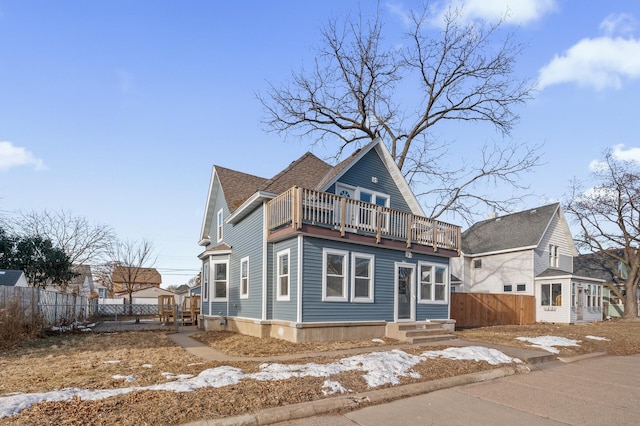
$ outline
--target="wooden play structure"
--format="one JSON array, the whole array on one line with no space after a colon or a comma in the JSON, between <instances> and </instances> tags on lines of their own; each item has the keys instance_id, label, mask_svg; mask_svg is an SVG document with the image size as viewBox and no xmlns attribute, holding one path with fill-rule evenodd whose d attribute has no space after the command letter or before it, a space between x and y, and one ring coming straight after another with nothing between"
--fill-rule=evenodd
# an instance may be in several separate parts
<instances>
[{"instance_id":1,"label":"wooden play structure","mask_svg":"<svg viewBox=\"0 0 640 426\"><path fill-rule=\"evenodd\" d=\"M162 295L158 297L158 312L160 319L160 321L167 324L175 322L176 318L180 319L183 324L188 324L197 325L197 320L200 313L200 295L193 295L183 297L181 306L177 304L173 295Z\"/></svg>"}]
</instances>

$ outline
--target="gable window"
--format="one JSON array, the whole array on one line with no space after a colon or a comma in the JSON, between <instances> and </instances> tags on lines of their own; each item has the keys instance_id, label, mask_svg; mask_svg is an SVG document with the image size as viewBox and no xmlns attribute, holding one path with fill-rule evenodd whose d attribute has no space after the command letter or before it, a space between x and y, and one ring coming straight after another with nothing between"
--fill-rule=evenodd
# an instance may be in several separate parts
<instances>
[{"instance_id":1,"label":"gable window","mask_svg":"<svg viewBox=\"0 0 640 426\"><path fill-rule=\"evenodd\" d=\"M559 261L558 246L556 245L550 244L549 247L549 266L552 267L558 267L559 265Z\"/></svg>"},{"instance_id":2,"label":"gable window","mask_svg":"<svg viewBox=\"0 0 640 426\"><path fill-rule=\"evenodd\" d=\"M352 261L351 296L351 300L354 302L360 302L371 303L374 301L373 296L373 286L374 256L369 254L352 253L351 263Z\"/></svg>"},{"instance_id":3,"label":"gable window","mask_svg":"<svg viewBox=\"0 0 640 426\"><path fill-rule=\"evenodd\" d=\"M558 283L551 284L541 284L541 306L562 306L562 284Z\"/></svg>"},{"instance_id":4,"label":"gable window","mask_svg":"<svg viewBox=\"0 0 640 426\"><path fill-rule=\"evenodd\" d=\"M246 258L241 259L240 274L240 298L244 299L248 298L249 294L249 257L244 257Z\"/></svg>"},{"instance_id":5,"label":"gable window","mask_svg":"<svg viewBox=\"0 0 640 426\"><path fill-rule=\"evenodd\" d=\"M474 268L482 268L482 259L474 259L473 264Z\"/></svg>"},{"instance_id":6,"label":"gable window","mask_svg":"<svg viewBox=\"0 0 640 426\"><path fill-rule=\"evenodd\" d=\"M512 292L512 290L513 286L511 285L504 285L503 287L503 291L506 292Z\"/></svg>"},{"instance_id":7,"label":"gable window","mask_svg":"<svg viewBox=\"0 0 640 426\"><path fill-rule=\"evenodd\" d=\"M218 242L222 241L223 237L223 209L220 209L217 214L217 242Z\"/></svg>"},{"instance_id":8,"label":"gable window","mask_svg":"<svg viewBox=\"0 0 640 426\"><path fill-rule=\"evenodd\" d=\"M288 249L277 253L277 300L282 301L286 301L290 300L290 250Z\"/></svg>"},{"instance_id":9,"label":"gable window","mask_svg":"<svg viewBox=\"0 0 640 426\"><path fill-rule=\"evenodd\" d=\"M423 303L428 302L446 302L447 298L447 288L448 282L447 277L448 275L447 268L439 265L435 265L419 262L420 273L419 302Z\"/></svg>"},{"instance_id":10,"label":"gable window","mask_svg":"<svg viewBox=\"0 0 640 426\"><path fill-rule=\"evenodd\" d=\"M228 280L227 269L227 262L220 262L218 263L214 263L213 290L213 300L222 301L226 301L227 295L227 286Z\"/></svg>"},{"instance_id":11,"label":"gable window","mask_svg":"<svg viewBox=\"0 0 640 426\"><path fill-rule=\"evenodd\" d=\"M323 276L322 297L323 301L347 301L347 281L348 259L348 254L346 251L327 249L323 249Z\"/></svg>"},{"instance_id":12,"label":"gable window","mask_svg":"<svg viewBox=\"0 0 640 426\"><path fill-rule=\"evenodd\" d=\"M203 265L202 281L202 285L203 301L208 301L209 297L209 263L207 262L206 261Z\"/></svg>"}]
</instances>

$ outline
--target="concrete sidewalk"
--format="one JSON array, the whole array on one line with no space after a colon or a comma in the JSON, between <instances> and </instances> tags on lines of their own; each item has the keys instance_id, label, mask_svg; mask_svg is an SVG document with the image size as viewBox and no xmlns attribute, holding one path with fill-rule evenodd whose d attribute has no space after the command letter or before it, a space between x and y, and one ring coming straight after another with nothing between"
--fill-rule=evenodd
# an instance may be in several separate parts
<instances>
[{"instance_id":1,"label":"concrete sidewalk","mask_svg":"<svg viewBox=\"0 0 640 426\"><path fill-rule=\"evenodd\" d=\"M411 425L484 426L521 424L526 425L576 425L593 426L607 424L621 426L638 424L640 411L640 355L621 357L605 356L582 360L574 363L555 362L544 368L525 375L519 374L507 376L494 380L454 387L349 412L342 415L321 415L277 424L281 426L358 425L362 426ZM234 424L209 422L208 424Z\"/></svg>"}]
</instances>

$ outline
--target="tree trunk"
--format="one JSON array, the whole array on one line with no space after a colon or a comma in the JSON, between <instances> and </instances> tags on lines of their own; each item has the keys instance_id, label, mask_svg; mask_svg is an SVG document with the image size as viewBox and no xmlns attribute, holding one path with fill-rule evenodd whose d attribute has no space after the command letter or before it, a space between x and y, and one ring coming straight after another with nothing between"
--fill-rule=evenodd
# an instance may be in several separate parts
<instances>
[{"instance_id":1,"label":"tree trunk","mask_svg":"<svg viewBox=\"0 0 640 426\"><path fill-rule=\"evenodd\" d=\"M626 295L624 299L624 310L622 318L627 319L638 319L638 308L637 289L633 286L627 290Z\"/></svg>"}]
</instances>

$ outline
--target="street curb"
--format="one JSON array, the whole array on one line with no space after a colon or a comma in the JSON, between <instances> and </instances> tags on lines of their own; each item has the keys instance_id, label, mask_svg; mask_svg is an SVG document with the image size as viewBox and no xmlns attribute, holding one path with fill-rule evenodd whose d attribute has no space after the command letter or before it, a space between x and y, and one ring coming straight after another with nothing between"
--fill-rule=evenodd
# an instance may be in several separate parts
<instances>
[{"instance_id":1,"label":"street curb","mask_svg":"<svg viewBox=\"0 0 640 426\"><path fill-rule=\"evenodd\" d=\"M187 423L182 426L259 426L266 425L320 415L344 409L356 409L361 402L366 402L370 404L375 404L418 395L458 386L487 381L509 376L519 373L527 373L531 370L525 365L516 366L507 366L489 370L425 382L411 384L366 392L355 395L344 395L336 397L262 410L256 413L218 419L203 420Z\"/></svg>"},{"instance_id":2,"label":"street curb","mask_svg":"<svg viewBox=\"0 0 640 426\"><path fill-rule=\"evenodd\" d=\"M602 356L606 355L606 353L604 352L592 352L594 353L589 353L581 355L574 356L572 357L557 357L558 360L564 363L571 363Z\"/></svg>"}]
</instances>

